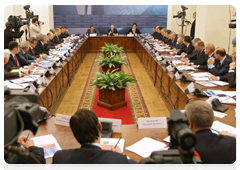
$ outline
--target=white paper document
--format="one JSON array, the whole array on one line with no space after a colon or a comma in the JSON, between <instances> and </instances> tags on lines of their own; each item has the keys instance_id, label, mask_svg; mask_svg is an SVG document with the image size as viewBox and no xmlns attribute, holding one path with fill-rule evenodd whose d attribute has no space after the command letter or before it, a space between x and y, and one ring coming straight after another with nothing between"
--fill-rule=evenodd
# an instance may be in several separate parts
<instances>
[{"instance_id":1,"label":"white paper document","mask_svg":"<svg viewBox=\"0 0 240 170\"><path fill-rule=\"evenodd\" d=\"M191 77L196 81L208 81L209 80L208 77Z\"/></svg>"},{"instance_id":2,"label":"white paper document","mask_svg":"<svg viewBox=\"0 0 240 170\"><path fill-rule=\"evenodd\" d=\"M103 144L102 149L104 149L104 145L106 145L111 146L111 145L115 146L117 143L117 146L121 149L122 153L124 151L124 147L125 141L122 137L119 142L119 138L101 138L101 144L102 146Z\"/></svg>"},{"instance_id":3,"label":"white paper document","mask_svg":"<svg viewBox=\"0 0 240 170\"><path fill-rule=\"evenodd\" d=\"M236 134L236 128L231 126L218 121L214 121L212 126L211 129L218 132L224 131L223 130L228 132L229 133Z\"/></svg>"},{"instance_id":4,"label":"white paper document","mask_svg":"<svg viewBox=\"0 0 240 170\"><path fill-rule=\"evenodd\" d=\"M153 151L158 151L167 146L167 145L162 142L157 141L148 137L144 137L144 138L132 145L127 147L126 149L137 154L142 157L145 158L149 157Z\"/></svg>"},{"instance_id":5,"label":"white paper document","mask_svg":"<svg viewBox=\"0 0 240 170\"><path fill-rule=\"evenodd\" d=\"M214 112L214 116L219 118L223 118L228 115L225 113L220 112L216 111L212 111Z\"/></svg>"},{"instance_id":6,"label":"white paper document","mask_svg":"<svg viewBox=\"0 0 240 170\"><path fill-rule=\"evenodd\" d=\"M53 157L53 156L57 151L62 150L60 146L57 142L57 141L52 134L48 134L50 135L46 135L38 137L31 138L34 142L35 146L36 146L40 147L44 149L44 155L45 159Z\"/></svg>"},{"instance_id":7,"label":"white paper document","mask_svg":"<svg viewBox=\"0 0 240 170\"><path fill-rule=\"evenodd\" d=\"M218 85L221 86L229 85L229 83L228 82L220 81L208 81L210 82Z\"/></svg>"},{"instance_id":8,"label":"white paper document","mask_svg":"<svg viewBox=\"0 0 240 170\"><path fill-rule=\"evenodd\" d=\"M233 98L229 97L217 97L221 103L236 103L236 102Z\"/></svg>"},{"instance_id":9,"label":"white paper document","mask_svg":"<svg viewBox=\"0 0 240 170\"><path fill-rule=\"evenodd\" d=\"M182 71L186 70L184 71L192 70L190 71L195 71L196 69L190 66L184 66L186 65L182 66L178 66L177 69L181 71Z\"/></svg>"}]
</instances>

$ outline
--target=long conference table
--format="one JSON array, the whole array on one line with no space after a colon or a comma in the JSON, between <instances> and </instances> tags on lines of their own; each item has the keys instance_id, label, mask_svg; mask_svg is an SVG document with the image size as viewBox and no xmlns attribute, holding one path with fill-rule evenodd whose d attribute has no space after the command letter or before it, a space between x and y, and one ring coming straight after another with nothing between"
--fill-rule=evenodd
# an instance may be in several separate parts
<instances>
[{"instance_id":1,"label":"long conference table","mask_svg":"<svg viewBox=\"0 0 240 170\"><path fill-rule=\"evenodd\" d=\"M151 53L137 37L119 36L92 36L94 37L89 37L82 41L74 51L67 59L68 60L62 62L63 67L54 68L56 75L47 76L47 87L38 87L37 89L41 101L39 105L49 108L50 107L49 111L54 114L58 107L67 90L70 86L75 74L87 53L94 52L99 52L104 43L109 43L118 44L119 48L121 45L126 52L136 53L139 58L140 62L139 64L143 64L151 79L153 84L158 91L164 92L163 99L170 112L175 108L181 110L185 108L187 102L191 100L201 99L206 100L206 97L197 97L193 94L185 94L184 90L190 82L182 82L173 80L174 73L165 73L166 66L161 66L161 62L157 61L153 53ZM144 137L149 137L162 142L164 138L168 136L167 128L159 129L138 129L136 124L133 125L122 125L121 131L117 133L113 133L112 137L117 138L121 137L125 139L125 147L130 146ZM69 127L54 124L54 118L52 118L41 124L40 125L36 136L40 136L48 134L52 134L56 138L62 149L79 148L80 144L75 139ZM223 118L214 117L214 119L231 126L236 127L236 123L235 110L236 106L232 105L226 105L230 108L225 113L229 114ZM124 153L136 161L139 161L143 158L135 154L124 149ZM236 88L230 88L227 86L221 86L216 90L232 91L236 91ZM46 163L51 163L53 159L48 158ZM194 83L200 90L203 86ZM186 77L189 71L183 71L183 73ZM187 77L191 80L191 75ZM197 70L194 72L198 72L202 70ZM209 89L217 89L215 88L206 88Z\"/></svg>"}]
</instances>

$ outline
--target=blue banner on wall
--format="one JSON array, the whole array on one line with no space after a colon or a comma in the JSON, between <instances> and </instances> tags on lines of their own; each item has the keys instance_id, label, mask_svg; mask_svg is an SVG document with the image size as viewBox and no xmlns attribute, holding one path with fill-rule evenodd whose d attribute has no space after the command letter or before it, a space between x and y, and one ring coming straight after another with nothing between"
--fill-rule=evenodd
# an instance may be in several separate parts
<instances>
[{"instance_id":1,"label":"blue banner on wall","mask_svg":"<svg viewBox=\"0 0 240 170\"><path fill-rule=\"evenodd\" d=\"M119 34L125 34L132 27L132 23L137 23L137 27L141 33L153 33L152 26L161 26L166 29L167 23L167 11L168 5L53 5L54 15L54 24L55 28L59 26L65 25L68 29L71 34L76 33L86 33L86 32L90 25L93 25L97 30L99 34L107 34L107 29L109 29L112 24L118 29Z\"/></svg>"}]
</instances>

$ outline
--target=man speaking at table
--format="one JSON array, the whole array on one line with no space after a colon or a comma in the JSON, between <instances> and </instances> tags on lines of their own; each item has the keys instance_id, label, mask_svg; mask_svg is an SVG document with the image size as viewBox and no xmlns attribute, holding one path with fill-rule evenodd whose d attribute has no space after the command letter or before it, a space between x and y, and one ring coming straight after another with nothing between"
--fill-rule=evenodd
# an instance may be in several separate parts
<instances>
[{"instance_id":1,"label":"man speaking at table","mask_svg":"<svg viewBox=\"0 0 240 170\"><path fill-rule=\"evenodd\" d=\"M123 164L138 163L131 159L127 159L126 155L122 155L120 148L118 147L111 146L111 151L107 150L102 150L100 143L102 126L98 119L97 115L93 112L89 110L85 109L81 109L76 112L70 119L70 127L77 141L81 144L81 148L65 150L60 151L56 152L53 158L53 164Z\"/></svg>"},{"instance_id":2,"label":"man speaking at table","mask_svg":"<svg viewBox=\"0 0 240 170\"><path fill-rule=\"evenodd\" d=\"M108 29L108 35L114 36L112 35L118 35L118 32L114 25L110 25L112 26Z\"/></svg>"}]
</instances>

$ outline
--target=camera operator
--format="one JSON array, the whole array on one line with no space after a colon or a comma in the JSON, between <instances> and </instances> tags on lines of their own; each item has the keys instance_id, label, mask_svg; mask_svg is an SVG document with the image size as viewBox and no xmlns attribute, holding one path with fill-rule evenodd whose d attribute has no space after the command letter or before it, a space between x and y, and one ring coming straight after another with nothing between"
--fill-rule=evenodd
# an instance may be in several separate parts
<instances>
[{"instance_id":1,"label":"camera operator","mask_svg":"<svg viewBox=\"0 0 240 170\"><path fill-rule=\"evenodd\" d=\"M46 161L44 157L44 153L43 148L38 147L34 146L34 141L26 136L25 135L21 135L20 137L19 135L17 142L21 145L26 149L29 151L30 155L34 156L39 162L37 163L45 164L46 162ZM28 157L19 157L17 162L15 163L20 164L32 164L36 163L32 158Z\"/></svg>"},{"instance_id":2,"label":"camera operator","mask_svg":"<svg viewBox=\"0 0 240 170\"><path fill-rule=\"evenodd\" d=\"M32 19L32 23L30 27L30 36L32 37L36 37L37 33L41 33L41 29L42 29L43 22L40 22L38 18L39 17L33 17Z\"/></svg>"},{"instance_id":3,"label":"camera operator","mask_svg":"<svg viewBox=\"0 0 240 170\"><path fill-rule=\"evenodd\" d=\"M198 100L199 101L195 101L191 102L186 106L185 111L188 118L189 124L189 126L196 135L197 139L197 144L195 145L195 149L201 157L201 159L203 164L230 164L235 162L236 158L236 138L224 135L219 135L214 133L210 130L213 123L214 117L213 110L212 108L207 102Z\"/></svg>"},{"instance_id":4,"label":"camera operator","mask_svg":"<svg viewBox=\"0 0 240 170\"><path fill-rule=\"evenodd\" d=\"M28 27L28 25L25 25L21 27L22 31L18 32L12 31L13 29L13 27L9 26L7 21L5 24L6 29L4 31L4 49L8 49L8 46L9 42L13 41L15 37L16 38L20 38L24 33L24 32Z\"/></svg>"}]
</instances>

